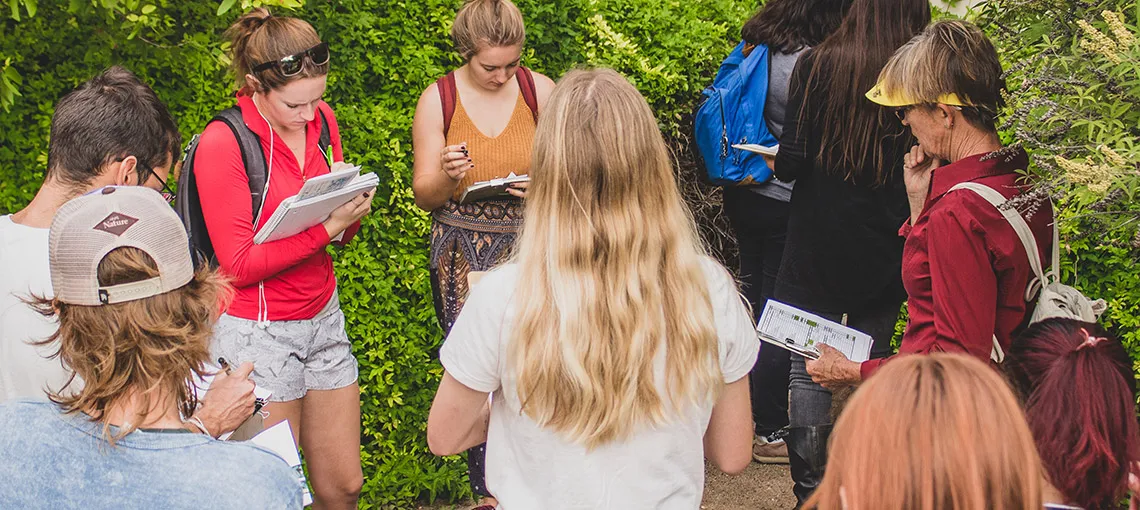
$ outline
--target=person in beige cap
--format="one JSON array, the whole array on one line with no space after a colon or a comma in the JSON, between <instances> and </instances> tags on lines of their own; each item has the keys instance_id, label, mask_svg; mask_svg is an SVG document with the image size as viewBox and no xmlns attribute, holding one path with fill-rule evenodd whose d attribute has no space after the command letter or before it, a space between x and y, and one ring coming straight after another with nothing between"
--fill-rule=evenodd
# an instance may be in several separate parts
<instances>
[{"instance_id":1,"label":"person in beige cap","mask_svg":"<svg viewBox=\"0 0 1140 510\"><path fill-rule=\"evenodd\" d=\"M61 99L56 105L51 124L51 136L45 182L27 207L13 214L0 216L0 402L16 398L45 398L46 392L75 391L84 383L59 359L52 357L56 345L32 345L54 334L57 324L34 311L23 301L28 295L51 296L52 286L48 264L48 228L58 208L70 199L106 185L136 185L163 191L167 199L166 180L180 147L180 132L166 107L148 86L121 66L105 70ZM248 373L247 366L231 375L219 374L202 400L202 407L194 414L214 436L234 430L254 412L254 384L241 374Z\"/></svg>"},{"instance_id":2,"label":"person in beige cap","mask_svg":"<svg viewBox=\"0 0 1140 510\"><path fill-rule=\"evenodd\" d=\"M206 375L210 336L228 286L209 267L195 272L182 223L160 194L144 187L104 187L65 203L55 215L49 231L49 263L54 297L31 297L30 304L44 316L58 320L58 330L42 343L58 344L58 357L86 382L80 390L50 393L51 402L21 398L0 405L0 480L0 507L169 508L198 508L203 502L202 488L211 490L211 498L233 508L301 508L303 482L285 461L271 452L246 443L218 441L206 434L200 420L192 416L198 401L191 380Z\"/></svg>"}]
</instances>

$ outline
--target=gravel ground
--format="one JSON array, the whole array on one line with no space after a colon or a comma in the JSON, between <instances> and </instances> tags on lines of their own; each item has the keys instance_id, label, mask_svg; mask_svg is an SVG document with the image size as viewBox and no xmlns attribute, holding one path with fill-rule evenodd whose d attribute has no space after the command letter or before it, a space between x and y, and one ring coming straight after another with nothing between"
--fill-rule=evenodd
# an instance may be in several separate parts
<instances>
[{"instance_id":1,"label":"gravel ground","mask_svg":"<svg viewBox=\"0 0 1140 510\"><path fill-rule=\"evenodd\" d=\"M752 463L742 474L734 476L727 475L710 466L706 466L706 487L701 510L782 510L791 509L796 502L791 491L791 481L787 465L765 465ZM463 505L443 505L419 507L419 510L465 510L473 505L468 503Z\"/></svg>"}]
</instances>

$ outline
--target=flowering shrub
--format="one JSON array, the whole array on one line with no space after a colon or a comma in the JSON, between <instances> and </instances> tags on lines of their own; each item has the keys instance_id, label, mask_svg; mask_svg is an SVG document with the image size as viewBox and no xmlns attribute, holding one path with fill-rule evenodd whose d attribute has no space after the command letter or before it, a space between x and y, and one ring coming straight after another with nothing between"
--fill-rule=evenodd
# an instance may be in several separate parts
<instances>
[{"instance_id":1,"label":"flowering shrub","mask_svg":"<svg viewBox=\"0 0 1140 510\"><path fill-rule=\"evenodd\" d=\"M1024 146L1033 158L1029 171L1036 183L1031 198L1052 198L1060 218L1063 277L1090 296L1104 298L1110 307L1101 320L1116 333L1136 360L1140 360L1140 281L1134 268L1140 255L1140 206L1135 199L1140 186L1140 50L1136 35L1137 4L1131 0L992 0L980 7L975 19L992 38L1007 68L1008 104L1000 130L1005 142Z\"/></svg>"}]
</instances>

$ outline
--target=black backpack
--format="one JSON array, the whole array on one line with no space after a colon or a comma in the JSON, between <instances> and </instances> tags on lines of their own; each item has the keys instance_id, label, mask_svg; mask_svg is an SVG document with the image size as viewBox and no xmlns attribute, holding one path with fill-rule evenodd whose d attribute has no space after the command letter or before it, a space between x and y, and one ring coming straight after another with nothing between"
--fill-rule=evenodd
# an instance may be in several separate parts
<instances>
[{"instance_id":1,"label":"black backpack","mask_svg":"<svg viewBox=\"0 0 1140 510\"><path fill-rule=\"evenodd\" d=\"M218 264L202 213L198 191L199 185L194 173L194 160L201 134L197 134L192 137L184 151L181 172L178 178L178 193L175 209L187 232L192 256L197 267L207 263L216 268ZM260 138L244 122L240 108L235 106L219 112L210 122L220 121L226 124L237 139L249 184L254 222L264 199L263 195L266 189L268 173L267 163L260 144ZM327 119L322 111L318 109L321 120L321 130L318 143L326 152L331 150L331 135Z\"/></svg>"}]
</instances>

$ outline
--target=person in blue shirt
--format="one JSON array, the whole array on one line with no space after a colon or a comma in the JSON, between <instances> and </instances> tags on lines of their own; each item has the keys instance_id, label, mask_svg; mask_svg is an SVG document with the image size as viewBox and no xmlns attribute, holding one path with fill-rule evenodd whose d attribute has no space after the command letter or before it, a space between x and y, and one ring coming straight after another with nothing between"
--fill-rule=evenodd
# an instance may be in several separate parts
<instances>
[{"instance_id":1,"label":"person in blue shirt","mask_svg":"<svg viewBox=\"0 0 1140 510\"><path fill-rule=\"evenodd\" d=\"M301 508L303 483L301 476L276 454L251 444L218 441L194 413L198 403L193 381L205 375L211 333L226 291L223 283L208 266L195 272L182 223L158 191L138 186L108 186L71 200L55 214L47 238L53 298L30 296L26 300L42 314L59 322L58 330L39 344L57 346L59 359L86 383L78 391L49 392L50 402L18 399L0 405L0 508ZM246 362L232 374L244 378L254 367Z\"/></svg>"}]
</instances>

